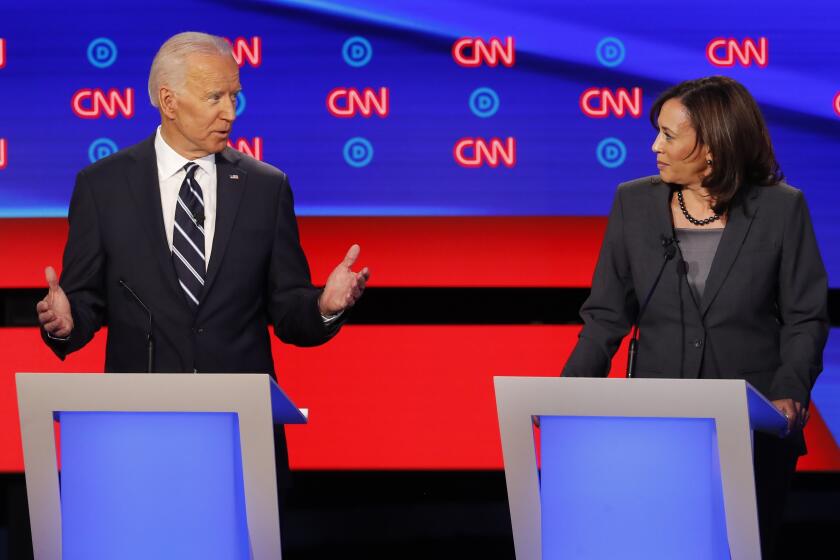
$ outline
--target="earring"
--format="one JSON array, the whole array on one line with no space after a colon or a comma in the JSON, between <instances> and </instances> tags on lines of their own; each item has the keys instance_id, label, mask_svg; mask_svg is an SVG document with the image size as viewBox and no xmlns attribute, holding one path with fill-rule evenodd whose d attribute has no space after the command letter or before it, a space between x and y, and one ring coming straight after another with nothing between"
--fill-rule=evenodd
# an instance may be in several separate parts
<instances>
[{"instance_id":1,"label":"earring","mask_svg":"<svg viewBox=\"0 0 840 560\"><path fill-rule=\"evenodd\" d=\"M706 162L706 164L710 166L712 164L712 160L711 159L707 159Z\"/></svg>"}]
</instances>

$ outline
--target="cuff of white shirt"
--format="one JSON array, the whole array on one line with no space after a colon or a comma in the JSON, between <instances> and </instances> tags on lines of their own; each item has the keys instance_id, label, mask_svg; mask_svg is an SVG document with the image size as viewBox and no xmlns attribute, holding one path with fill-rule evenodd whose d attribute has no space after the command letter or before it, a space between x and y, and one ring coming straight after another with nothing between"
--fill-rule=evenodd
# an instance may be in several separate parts
<instances>
[{"instance_id":1,"label":"cuff of white shirt","mask_svg":"<svg viewBox=\"0 0 840 560\"><path fill-rule=\"evenodd\" d=\"M336 320L343 314L343 310L333 315L327 315L321 314L321 317L325 325L328 325L332 323Z\"/></svg>"},{"instance_id":2,"label":"cuff of white shirt","mask_svg":"<svg viewBox=\"0 0 840 560\"><path fill-rule=\"evenodd\" d=\"M57 337L52 335L47 331L45 330L46 335L49 339L60 342L66 342L70 340L70 334L66 337Z\"/></svg>"}]
</instances>

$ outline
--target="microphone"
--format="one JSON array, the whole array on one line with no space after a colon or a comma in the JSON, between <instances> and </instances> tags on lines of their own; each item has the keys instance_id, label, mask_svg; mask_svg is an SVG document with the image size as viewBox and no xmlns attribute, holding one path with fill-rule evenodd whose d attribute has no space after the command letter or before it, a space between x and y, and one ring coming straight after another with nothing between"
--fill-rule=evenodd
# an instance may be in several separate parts
<instances>
[{"instance_id":1,"label":"microphone","mask_svg":"<svg viewBox=\"0 0 840 560\"><path fill-rule=\"evenodd\" d=\"M197 210L192 216L194 220L200 227L204 226L205 217L203 208Z\"/></svg>"},{"instance_id":2,"label":"microphone","mask_svg":"<svg viewBox=\"0 0 840 560\"><path fill-rule=\"evenodd\" d=\"M147 334L147 373L153 373L154 355L153 324L153 317L151 312L135 292L130 288L126 282L119 278L119 284L124 288L145 311L148 315L149 319L149 324Z\"/></svg>"},{"instance_id":3,"label":"microphone","mask_svg":"<svg viewBox=\"0 0 840 560\"><path fill-rule=\"evenodd\" d=\"M660 241L664 249L664 256L666 261L672 259L676 254L676 244L678 241L673 237L666 237L663 233L660 236Z\"/></svg>"},{"instance_id":4,"label":"microphone","mask_svg":"<svg viewBox=\"0 0 840 560\"><path fill-rule=\"evenodd\" d=\"M663 249L663 262L654 281L643 302L633 328L628 349L628 356L626 374L627 379L635 377L635 368L638 349L638 335L639 325L646 309L656 289L664 271L666 264L676 255L677 249L676 244L678 241L673 237L667 237L661 233L660 238Z\"/></svg>"}]
</instances>

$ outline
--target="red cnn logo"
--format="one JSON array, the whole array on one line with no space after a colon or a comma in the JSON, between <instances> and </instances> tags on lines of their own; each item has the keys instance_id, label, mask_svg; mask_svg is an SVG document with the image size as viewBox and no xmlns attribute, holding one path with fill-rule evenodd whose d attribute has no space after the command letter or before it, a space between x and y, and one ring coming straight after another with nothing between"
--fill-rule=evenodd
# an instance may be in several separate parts
<instances>
[{"instance_id":1,"label":"red cnn logo","mask_svg":"<svg viewBox=\"0 0 840 560\"><path fill-rule=\"evenodd\" d=\"M366 88L360 92L354 88L344 88L338 87L329 92L326 102L328 110L333 116L341 118L349 118L360 114L368 119L375 113L381 117L387 117L389 113L389 88L381 87L378 94L371 88Z\"/></svg>"},{"instance_id":2,"label":"red cnn logo","mask_svg":"<svg viewBox=\"0 0 840 560\"><path fill-rule=\"evenodd\" d=\"M100 118L103 113L109 118L116 118L118 110L125 118L132 118L134 114L134 88L126 88L121 96L116 88L109 89L107 93L100 89L85 88L77 91L72 98L72 108L77 117L88 119Z\"/></svg>"},{"instance_id":3,"label":"red cnn logo","mask_svg":"<svg viewBox=\"0 0 840 560\"><path fill-rule=\"evenodd\" d=\"M1 38L0 39L0 68L4 67L6 63L6 44L5 39Z\"/></svg>"},{"instance_id":4,"label":"red cnn logo","mask_svg":"<svg viewBox=\"0 0 840 560\"><path fill-rule=\"evenodd\" d=\"M478 67L484 64L495 68L500 63L507 67L513 67L515 60L515 51L514 40L513 36L507 36L504 43L498 38L494 37L488 41L478 38L471 38L467 37L457 40L452 47L452 56L456 63L463 67Z\"/></svg>"},{"instance_id":5,"label":"red cnn logo","mask_svg":"<svg viewBox=\"0 0 840 560\"><path fill-rule=\"evenodd\" d=\"M593 87L584 91L579 100L580 107L585 116L592 118L606 118L611 114L622 119L628 112L632 117L637 118L641 117L642 103L642 90L638 87L632 88L632 95L626 88L618 88L615 93L609 89Z\"/></svg>"},{"instance_id":6,"label":"red cnn logo","mask_svg":"<svg viewBox=\"0 0 840 560\"><path fill-rule=\"evenodd\" d=\"M488 141L481 138L463 138L455 144L453 154L456 162L463 167L470 168L476 168L486 164L491 167L495 168L501 163L508 167L513 167L516 163L516 147L515 138L509 136L504 142L498 138L492 138Z\"/></svg>"},{"instance_id":7,"label":"red cnn logo","mask_svg":"<svg viewBox=\"0 0 840 560\"><path fill-rule=\"evenodd\" d=\"M262 161L263 151L263 139L260 137L254 137L253 141L250 143L244 138L239 138L234 144L229 139L228 146L258 160Z\"/></svg>"},{"instance_id":8,"label":"red cnn logo","mask_svg":"<svg viewBox=\"0 0 840 560\"><path fill-rule=\"evenodd\" d=\"M833 102L834 110L837 115L840 116L840 92L838 92L835 96Z\"/></svg>"},{"instance_id":9,"label":"red cnn logo","mask_svg":"<svg viewBox=\"0 0 840 560\"><path fill-rule=\"evenodd\" d=\"M237 63L240 67L244 66L246 58L251 66L256 68L260 66L262 61L262 50L261 46L262 42L260 37L256 36L251 38L250 44L246 39L239 37L232 41L226 39L231 45L233 56Z\"/></svg>"},{"instance_id":10,"label":"red cnn logo","mask_svg":"<svg viewBox=\"0 0 840 560\"><path fill-rule=\"evenodd\" d=\"M7 165L7 142L5 138L0 138L0 170L4 169Z\"/></svg>"},{"instance_id":11,"label":"red cnn logo","mask_svg":"<svg viewBox=\"0 0 840 560\"><path fill-rule=\"evenodd\" d=\"M768 40L764 37L760 37L757 43L752 39L748 38L741 43L734 39L716 38L709 42L706 49L706 55L708 60L712 65L720 67L733 67L737 58L742 66L747 67L751 65L753 61L762 69L768 65Z\"/></svg>"}]
</instances>

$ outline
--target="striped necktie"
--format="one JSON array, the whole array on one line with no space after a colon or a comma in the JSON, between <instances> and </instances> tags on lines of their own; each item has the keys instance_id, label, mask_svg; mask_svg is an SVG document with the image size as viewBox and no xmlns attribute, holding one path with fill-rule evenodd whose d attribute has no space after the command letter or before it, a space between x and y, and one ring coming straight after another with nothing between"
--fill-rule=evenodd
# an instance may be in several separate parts
<instances>
[{"instance_id":1,"label":"striped necktie","mask_svg":"<svg viewBox=\"0 0 840 560\"><path fill-rule=\"evenodd\" d=\"M173 261L181 287L191 308L195 311L199 304L205 280L206 269L204 219L204 206L202 189L194 177L199 166L194 161L185 165L186 176L180 188L176 206L172 249Z\"/></svg>"}]
</instances>

